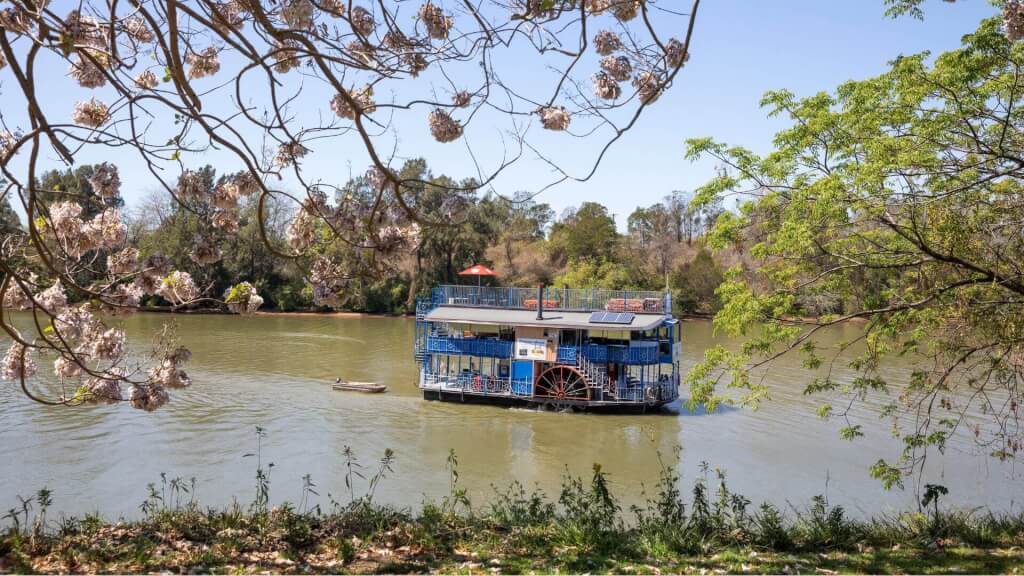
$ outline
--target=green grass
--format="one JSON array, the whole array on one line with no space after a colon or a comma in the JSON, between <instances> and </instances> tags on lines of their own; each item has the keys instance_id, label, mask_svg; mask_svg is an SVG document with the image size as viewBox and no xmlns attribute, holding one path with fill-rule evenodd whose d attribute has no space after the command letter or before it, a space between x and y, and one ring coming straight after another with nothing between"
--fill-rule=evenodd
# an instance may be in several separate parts
<instances>
[{"instance_id":1,"label":"green grass","mask_svg":"<svg viewBox=\"0 0 1024 576\"><path fill-rule=\"evenodd\" d=\"M955 545L945 547L904 545L882 548L862 543L849 550L812 551L808 550L776 551L740 544L713 547L703 553L663 548L652 552L644 540L648 537L630 528L608 535L617 542L583 546L568 543L575 537L556 522L523 530L491 525L486 519L449 515L427 543L418 534L427 527L417 518L396 513L377 531L369 533L354 527L365 523L364 512L353 510L326 515L300 515L283 508L269 512L243 518L243 528L221 528L235 522L222 512L187 510L164 513L155 518L124 524L105 524L97 530L81 531L73 528L61 534L31 536L8 531L0 545L0 572L150 572L154 571L232 573L272 571L290 573L421 573L435 571L458 573L600 572L605 573L706 572L751 573L987 573L1024 574L1024 551L1020 546L972 547ZM295 529L301 531L300 545L292 542Z\"/></svg>"},{"instance_id":2,"label":"green grass","mask_svg":"<svg viewBox=\"0 0 1024 576\"><path fill-rule=\"evenodd\" d=\"M269 476L257 473L257 497L251 505L206 509L190 498L195 486L163 476L161 486L152 485L139 520L112 523L96 516L61 520L57 526L44 520L50 492L40 491L33 509L29 500L7 514L12 523L0 536L0 572L84 573L107 572L249 573L254 572L312 573L623 573L987 573L1024 574L1024 515L951 510L930 499L927 513L915 512L864 520L848 518L843 509L815 496L805 509L786 513L768 503L755 508L748 499L729 490L723 473L704 471L685 493L673 467L664 467L656 488L643 505L624 510L609 488L607 475L596 465L589 479L566 476L557 499L515 484L494 494L489 503L474 507L458 484L457 461L453 453L447 461L451 476L450 493L439 502L426 502L418 512L374 503L371 490L391 469L388 455L382 460L368 493L342 505L332 500L328 511L309 504L315 486L307 476L299 509L287 504L269 508Z\"/></svg>"}]
</instances>

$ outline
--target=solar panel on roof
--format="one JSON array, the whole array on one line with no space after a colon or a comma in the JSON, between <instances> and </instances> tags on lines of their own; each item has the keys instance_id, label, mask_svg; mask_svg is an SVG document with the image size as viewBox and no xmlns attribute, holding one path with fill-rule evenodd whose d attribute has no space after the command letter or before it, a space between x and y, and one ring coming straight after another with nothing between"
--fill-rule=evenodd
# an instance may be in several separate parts
<instances>
[{"instance_id":1,"label":"solar panel on roof","mask_svg":"<svg viewBox=\"0 0 1024 576\"><path fill-rule=\"evenodd\" d=\"M601 311L597 311L592 313L589 320L592 323L621 324L626 325L631 324L635 316L633 313L621 313Z\"/></svg>"}]
</instances>

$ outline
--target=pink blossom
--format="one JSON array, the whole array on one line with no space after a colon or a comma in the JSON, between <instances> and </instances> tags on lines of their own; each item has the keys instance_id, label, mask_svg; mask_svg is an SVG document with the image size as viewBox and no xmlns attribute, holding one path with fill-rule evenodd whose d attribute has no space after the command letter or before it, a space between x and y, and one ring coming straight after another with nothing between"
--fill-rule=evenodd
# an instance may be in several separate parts
<instances>
[{"instance_id":1,"label":"pink blossom","mask_svg":"<svg viewBox=\"0 0 1024 576\"><path fill-rule=\"evenodd\" d=\"M105 199L115 198L119 195L121 184L117 167L113 164L104 162L95 166L94 174L89 178L89 182L95 192L101 197Z\"/></svg>"},{"instance_id":2,"label":"pink blossom","mask_svg":"<svg viewBox=\"0 0 1024 576\"><path fill-rule=\"evenodd\" d=\"M191 52L187 53L185 57L185 61L190 67L188 74L190 79L199 79L216 74L220 70L219 56L217 50L211 46L199 53Z\"/></svg>"},{"instance_id":3,"label":"pink blossom","mask_svg":"<svg viewBox=\"0 0 1024 576\"><path fill-rule=\"evenodd\" d=\"M618 50L622 49L623 46L621 41L617 35L610 31L605 30L597 32L593 40L596 52L601 55L608 55Z\"/></svg>"},{"instance_id":4,"label":"pink blossom","mask_svg":"<svg viewBox=\"0 0 1024 576\"><path fill-rule=\"evenodd\" d=\"M15 35L28 34L33 28L33 22L28 12L19 6L0 10L0 26Z\"/></svg>"},{"instance_id":5,"label":"pink blossom","mask_svg":"<svg viewBox=\"0 0 1024 576\"><path fill-rule=\"evenodd\" d=\"M273 56L275 62L274 67L275 71L282 74L289 72L293 68L298 67L301 62L299 58L298 45L294 40L289 39L282 42L275 40Z\"/></svg>"},{"instance_id":6,"label":"pink blossom","mask_svg":"<svg viewBox=\"0 0 1024 576\"><path fill-rule=\"evenodd\" d=\"M1024 38L1024 1L1020 0L1007 0L1003 5L1003 24L1006 35L1012 43Z\"/></svg>"},{"instance_id":7,"label":"pink blossom","mask_svg":"<svg viewBox=\"0 0 1024 576\"><path fill-rule=\"evenodd\" d=\"M102 67L95 62L80 52L75 61L71 62L68 73L82 88L97 88L106 85L107 79ZM96 53L93 58L99 59L104 55Z\"/></svg>"},{"instance_id":8,"label":"pink blossom","mask_svg":"<svg viewBox=\"0 0 1024 576\"><path fill-rule=\"evenodd\" d=\"M159 85L159 80L154 72L150 70L146 70L137 76L134 80L137 85L141 88L151 90L155 88Z\"/></svg>"},{"instance_id":9,"label":"pink blossom","mask_svg":"<svg viewBox=\"0 0 1024 576\"><path fill-rule=\"evenodd\" d=\"M131 309L137 307L144 293L140 285L136 283L131 283L127 284L118 284L112 291L105 295L105 300L112 304L112 307L107 307L108 312L115 314L131 311Z\"/></svg>"},{"instance_id":10,"label":"pink blossom","mask_svg":"<svg viewBox=\"0 0 1024 576\"><path fill-rule=\"evenodd\" d=\"M555 131L561 131L566 130L569 126L571 117L564 107L542 107L538 112L541 118L541 121L544 128Z\"/></svg>"},{"instance_id":11,"label":"pink blossom","mask_svg":"<svg viewBox=\"0 0 1024 576\"><path fill-rule=\"evenodd\" d=\"M13 152L18 141L22 137L20 133L13 133L6 131L2 131L0 134L0 160L6 160L9 155Z\"/></svg>"},{"instance_id":12,"label":"pink blossom","mask_svg":"<svg viewBox=\"0 0 1024 576\"><path fill-rule=\"evenodd\" d=\"M419 17L426 27L430 37L436 39L446 39L453 24L452 18L444 14L443 10L429 0L421 6L418 13Z\"/></svg>"},{"instance_id":13,"label":"pink blossom","mask_svg":"<svg viewBox=\"0 0 1024 576\"><path fill-rule=\"evenodd\" d=\"M227 233L234 233L238 231L239 227L239 216L236 210L218 210L211 216L211 226Z\"/></svg>"},{"instance_id":14,"label":"pink blossom","mask_svg":"<svg viewBox=\"0 0 1024 576\"><path fill-rule=\"evenodd\" d=\"M134 385L130 388L128 399L132 406L136 408L151 411L158 409L167 403L170 399L169 395L164 387L156 384L148 385Z\"/></svg>"},{"instance_id":15,"label":"pink blossom","mask_svg":"<svg viewBox=\"0 0 1024 576\"><path fill-rule=\"evenodd\" d=\"M136 271L139 265L138 259L139 253L138 249L131 247L127 247L119 252L109 255L107 261L107 268L110 273L116 275L128 274Z\"/></svg>"},{"instance_id":16,"label":"pink blossom","mask_svg":"<svg viewBox=\"0 0 1024 576\"><path fill-rule=\"evenodd\" d=\"M249 171L245 171L235 176L234 181L241 197L247 197L258 192L260 189L260 183L256 176Z\"/></svg>"},{"instance_id":17,"label":"pink blossom","mask_svg":"<svg viewBox=\"0 0 1024 576\"><path fill-rule=\"evenodd\" d=\"M467 107L470 105L472 98L470 93L463 90L455 93L453 97L453 104L458 107L462 108Z\"/></svg>"},{"instance_id":18,"label":"pink blossom","mask_svg":"<svg viewBox=\"0 0 1024 576\"><path fill-rule=\"evenodd\" d=\"M290 28L298 30L308 30L312 24L314 8L310 0L286 0L281 10L281 17L287 23Z\"/></svg>"},{"instance_id":19,"label":"pink blossom","mask_svg":"<svg viewBox=\"0 0 1024 576\"><path fill-rule=\"evenodd\" d=\"M256 312L263 303L263 299L259 295L254 287L248 282L243 282L226 290L224 294L225 302L229 310L234 313L245 314L252 314Z\"/></svg>"},{"instance_id":20,"label":"pink blossom","mask_svg":"<svg viewBox=\"0 0 1024 576\"><path fill-rule=\"evenodd\" d=\"M245 12L243 9L242 3L236 0L214 4L211 7L211 15L215 26L222 30L239 30L244 26L245 20Z\"/></svg>"},{"instance_id":21,"label":"pink blossom","mask_svg":"<svg viewBox=\"0 0 1024 576\"><path fill-rule=\"evenodd\" d=\"M608 100L614 100L619 98L621 94L621 87L610 75L602 71L594 75L592 80L595 94L597 97Z\"/></svg>"},{"instance_id":22,"label":"pink blossom","mask_svg":"<svg viewBox=\"0 0 1024 576\"><path fill-rule=\"evenodd\" d=\"M611 11L615 18L622 22L626 22L632 20L637 16L642 0L612 0Z\"/></svg>"},{"instance_id":23,"label":"pink blossom","mask_svg":"<svg viewBox=\"0 0 1024 576\"><path fill-rule=\"evenodd\" d=\"M273 162L279 166L287 166L295 164L298 159L303 157L308 153L308 149L298 142L290 142L279 146Z\"/></svg>"},{"instance_id":24,"label":"pink blossom","mask_svg":"<svg viewBox=\"0 0 1024 576\"><path fill-rule=\"evenodd\" d=\"M162 280L157 292L162 297L175 305L181 305L192 301L198 298L199 292L190 274L182 271L174 271Z\"/></svg>"},{"instance_id":25,"label":"pink blossom","mask_svg":"<svg viewBox=\"0 0 1024 576\"><path fill-rule=\"evenodd\" d=\"M632 72L632 66L628 58L624 56L610 56L603 57L600 63L601 68L616 81L626 81L630 79Z\"/></svg>"},{"instance_id":26,"label":"pink blossom","mask_svg":"<svg viewBox=\"0 0 1024 576\"><path fill-rule=\"evenodd\" d=\"M179 177L176 189L176 193L182 200L191 201L206 201L206 182L201 172L190 170L185 170Z\"/></svg>"},{"instance_id":27,"label":"pink blossom","mask_svg":"<svg viewBox=\"0 0 1024 576\"><path fill-rule=\"evenodd\" d=\"M114 328L109 329L90 334L88 343L90 356L94 358L109 360L116 360L124 353L126 342L126 337L124 331Z\"/></svg>"},{"instance_id":28,"label":"pink blossom","mask_svg":"<svg viewBox=\"0 0 1024 576\"><path fill-rule=\"evenodd\" d=\"M346 0L320 0L319 7L333 17L338 18L344 15L347 4Z\"/></svg>"},{"instance_id":29,"label":"pink blossom","mask_svg":"<svg viewBox=\"0 0 1024 576\"><path fill-rule=\"evenodd\" d=\"M28 378L34 375L38 369L34 357L34 349L25 347L24 345L18 342L13 342L9 348L0 366L0 378L7 380L19 380L23 378Z\"/></svg>"},{"instance_id":30,"label":"pink blossom","mask_svg":"<svg viewBox=\"0 0 1024 576\"><path fill-rule=\"evenodd\" d=\"M142 272L144 276L161 278L170 274L173 264L170 258L160 253L155 253L147 258L144 263Z\"/></svg>"},{"instance_id":31,"label":"pink blossom","mask_svg":"<svg viewBox=\"0 0 1024 576\"><path fill-rule=\"evenodd\" d=\"M202 266L216 263L222 259L222 253L219 247L209 236L203 235L198 235L194 243L190 255L190 259L197 264Z\"/></svg>"},{"instance_id":32,"label":"pink blossom","mask_svg":"<svg viewBox=\"0 0 1024 576\"><path fill-rule=\"evenodd\" d=\"M677 68L681 66L687 61L689 60L689 53L684 51L683 43L673 37L666 43L665 50L666 61L671 68Z\"/></svg>"},{"instance_id":33,"label":"pink blossom","mask_svg":"<svg viewBox=\"0 0 1024 576\"><path fill-rule=\"evenodd\" d=\"M338 307L342 304L342 290L348 286L348 279L339 267L325 258L318 258L313 264L309 280L312 287L314 304L317 306Z\"/></svg>"},{"instance_id":34,"label":"pink blossom","mask_svg":"<svg viewBox=\"0 0 1024 576\"><path fill-rule=\"evenodd\" d=\"M439 142L445 143L453 141L459 138L462 134L463 130L461 124L455 120L444 110L437 108L432 111L428 116L428 122L432 136Z\"/></svg>"},{"instance_id":35,"label":"pink blossom","mask_svg":"<svg viewBox=\"0 0 1024 576\"><path fill-rule=\"evenodd\" d=\"M640 100L645 104L650 104L656 101L660 96L663 88L657 75L652 72L643 72L636 77L633 81L633 85L637 90L637 94Z\"/></svg>"},{"instance_id":36,"label":"pink blossom","mask_svg":"<svg viewBox=\"0 0 1024 576\"><path fill-rule=\"evenodd\" d=\"M358 34L364 37L370 36L373 32L376 26L374 19L371 13L361 6L356 6L352 8L349 19L353 30Z\"/></svg>"},{"instance_id":37,"label":"pink blossom","mask_svg":"<svg viewBox=\"0 0 1024 576\"><path fill-rule=\"evenodd\" d=\"M83 365L77 360L70 357L66 357L62 355L57 358L54 362L54 373L61 378L75 378L81 375L83 371Z\"/></svg>"},{"instance_id":38,"label":"pink blossom","mask_svg":"<svg viewBox=\"0 0 1024 576\"><path fill-rule=\"evenodd\" d=\"M101 403L115 403L123 400L122 392L120 384L120 375L114 374L113 377L94 377L87 380L84 386L86 392L85 399L90 402Z\"/></svg>"},{"instance_id":39,"label":"pink blossom","mask_svg":"<svg viewBox=\"0 0 1024 576\"><path fill-rule=\"evenodd\" d=\"M238 202L241 196L241 192L237 183L231 181L227 181L215 187L211 196L211 203L214 207L226 210L234 209L238 207Z\"/></svg>"},{"instance_id":40,"label":"pink blossom","mask_svg":"<svg viewBox=\"0 0 1024 576\"><path fill-rule=\"evenodd\" d=\"M149 43L154 41L154 35L147 25L145 19L140 16L132 16L123 21L124 30L131 39L139 43Z\"/></svg>"},{"instance_id":41,"label":"pink blossom","mask_svg":"<svg viewBox=\"0 0 1024 576\"><path fill-rule=\"evenodd\" d=\"M56 280L53 285L42 292L34 296L36 303L48 313L52 315L60 314L67 306L67 298L60 280Z\"/></svg>"},{"instance_id":42,"label":"pink blossom","mask_svg":"<svg viewBox=\"0 0 1024 576\"><path fill-rule=\"evenodd\" d=\"M98 41L102 41L102 32L96 19L89 15L83 15L77 10L72 10L64 19L65 28L64 33L71 42L76 45L95 45Z\"/></svg>"},{"instance_id":43,"label":"pink blossom","mask_svg":"<svg viewBox=\"0 0 1024 576\"><path fill-rule=\"evenodd\" d=\"M72 119L75 123L93 128L99 128L110 120L110 114L107 105L93 98L89 100L76 103L72 116Z\"/></svg>"},{"instance_id":44,"label":"pink blossom","mask_svg":"<svg viewBox=\"0 0 1024 576\"><path fill-rule=\"evenodd\" d=\"M32 302L29 295L37 280L36 274L19 270L17 279L13 274L9 279L7 290L4 295L2 304L3 308L24 310L32 308ZM22 289L22 284L28 287L29 293Z\"/></svg>"},{"instance_id":45,"label":"pink blossom","mask_svg":"<svg viewBox=\"0 0 1024 576\"><path fill-rule=\"evenodd\" d=\"M301 209L286 229L286 238L290 246L294 249L300 251L308 247L314 243L316 238L316 220L315 216L305 209Z\"/></svg>"},{"instance_id":46,"label":"pink blossom","mask_svg":"<svg viewBox=\"0 0 1024 576\"><path fill-rule=\"evenodd\" d=\"M115 248L121 245L126 241L127 235L127 227L122 223L119 210L112 208L108 208L99 214L90 222L91 226L98 230L101 247L109 249Z\"/></svg>"},{"instance_id":47,"label":"pink blossom","mask_svg":"<svg viewBox=\"0 0 1024 576\"><path fill-rule=\"evenodd\" d=\"M353 89L348 91L349 97L354 100L359 112L364 114L371 113L375 110L373 98L373 89L370 85L366 85L359 90ZM349 103L341 94L336 94L331 102L331 108L337 116L350 119L354 119L356 111Z\"/></svg>"},{"instance_id":48,"label":"pink blossom","mask_svg":"<svg viewBox=\"0 0 1024 576\"><path fill-rule=\"evenodd\" d=\"M53 322L54 328L64 340L73 340L81 338L84 335L95 332L99 323L87 307L83 306L77 306L79 307L69 308L57 315Z\"/></svg>"}]
</instances>

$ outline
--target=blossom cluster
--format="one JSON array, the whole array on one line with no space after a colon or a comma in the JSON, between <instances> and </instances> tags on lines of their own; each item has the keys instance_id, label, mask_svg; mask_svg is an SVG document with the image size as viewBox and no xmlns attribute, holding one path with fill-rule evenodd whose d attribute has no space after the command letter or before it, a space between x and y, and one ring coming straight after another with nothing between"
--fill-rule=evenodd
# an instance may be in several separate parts
<instances>
[{"instance_id":1,"label":"blossom cluster","mask_svg":"<svg viewBox=\"0 0 1024 576\"><path fill-rule=\"evenodd\" d=\"M357 112L364 114L372 113L375 109L373 98L373 88L366 84L363 88L348 90L347 94L352 101L354 101L356 107L353 107L345 97L340 94L336 94L332 100L330 105L332 110L338 117L350 119L354 119Z\"/></svg>"},{"instance_id":2,"label":"blossom cluster","mask_svg":"<svg viewBox=\"0 0 1024 576\"><path fill-rule=\"evenodd\" d=\"M73 259L79 259L84 254L93 250L118 248L126 240L127 230L121 219L120 212L114 208L109 208L101 212L88 221L84 221L80 217L83 208L75 202L63 201L50 206L50 231L65 255Z\"/></svg>"},{"instance_id":3,"label":"blossom cluster","mask_svg":"<svg viewBox=\"0 0 1024 576\"><path fill-rule=\"evenodd\" d=\"M432 110L428 116L428 122L431 133L435 140L439 142L445 143L453 141L459 138L462 134L463 130L461 124L450 116L446 111L439 108Z\"/></svg>"},{"instance_id":4,"label":"blossom cluster","mask_svg":"<svg viewBox=\"0 0 1024 576\"><path fill-rule=\"evenodd\" d=\"M224 294L224 300L229 310L234 313L243 314L253 314L263 305L263 298L259 296L254 286L248 282L243 282L226 290Z\"/></svg>"},{"instance_id":5,"label":"blossom cluster","mask_svg":"<svg viewBox=\"0 0 1024 576\"><path fill-rule=\"evenodd\" d=\"M1003 5L1003 23L1006 35L1010 41L1015 42L1024 38L1024 1L1020 0L1007 0Z\"/></svg>"},{"instance_id":6,"label":"blossom cluster","mask_svg":"<svg viewBox=\"0 0 1024 576\"><path fill-rule=\"evenodd\" d=\"M551 107L542 107L538 112L540 116L543 127L550 130L559 131L565 131L569 126L571 117L564 107L549 106Z\"/></svg>"},{"instance_id":7,"label":"blossom cluster","mask_svg":"<svg viewBox=\"0 0 1024 576\"><path fill-rule=\"evenodd\" d=\"M430 37L436 39L446 39L453 24L452 18L444 14L443 10L429 0L421 6L418 13L420 19L426 27Z\"/></svg>"},{"instance_id":8,"label":"blossom cluster","mask_svg":"<svg viewBox=\"0 0 1024 576\"><path fill-rule=\"evenodd\" d=\"M77 124L93 128L99 128L108 122L110 118L110 114L108 106L102 102L90 97L89 101L83 101L76 103L75 108L72 114L72 120Z\"/></svg>"},{"instance_id":9,"label":"blossom cluster","mask_svg":"<svg viewBox=\"0 0 1024 576\"><path fill-rule=\"evenodd\" d=\"M49 330L54 341L61 342L60 346L43 346L36 341L27 346L17 340L10 346L0 365L0 377L7 380L18 380L32 377L39 370L36 358L39 351L53 351L56 355L53 364L53 372L62 382L77 381L81 383L73 397L64 397L65 402L115 403L125 399L122 390L122 382L131 385L128 401L137 408L152 410L166 403L170 399L166 389L187 386L192 382L180 367L191 356L186 349L178 348L165 355L158 365L150 370L146 381L132 382L124 364L127 352L127 336L122 329L106 325L93 303L70 305L62 283L58 280L29 299L21 283L16 283L8 288L18 287L17 291L8 290L4 299L4 306L24 307L32 305L31 299L52 318ZM26 273L27 288L40 288L36 276ZM136 286L122 284L120 292L139 292Z\"/></svg>"}]
</instances>

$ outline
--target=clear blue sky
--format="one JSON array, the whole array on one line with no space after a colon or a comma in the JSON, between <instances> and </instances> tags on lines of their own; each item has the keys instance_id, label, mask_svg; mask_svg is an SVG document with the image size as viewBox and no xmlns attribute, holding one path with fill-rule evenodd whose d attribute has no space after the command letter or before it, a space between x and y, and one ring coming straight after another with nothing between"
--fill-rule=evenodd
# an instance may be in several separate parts
<instances>
[{"instance_id":1,"label":"clear blue sky","mask_svg":"<svg viewBox=\"0 0 1024 576\"><path fill-rule=\"evenodd\" d=\"M594 178L585 183L565 183L539 196L559 211L587 200L601 202L614 213L621 229L635 206L653 204L672 190L691 190L712 176L714 165L709 161L690 163L682 158L686 138L707 136L762 152L770 150L773 133L787 125L784 119L768 119L758 102L766 90L785 88L803 96L830 89L847 80L865 78L885 70L887 62L897 56L928 50L935 53L957 47L962 35L973 30L981 19L997 13L987 0L928 1L924 22L905 17L896 20L885 18L883 0L703 0L697 21L690 60L671 91L647 110L637 126L616 144ZM466 153L467 144L480 158L498 158L501 150L498 127L475 121L465 138L446 146L431 141L424 122L426 110L417 110L410 121L396 121L400 157L425 156L434 170L457 178L475 175ZM358 142L341 140L323 144L304 164L305 172L333 183L343 183L350 172L361 173L369 163ZM83 153L78 162L118 161L122 171L123 193L129 207L156 188L155 179L125 153L100 149ZM508 195L519 189L534 190L552 179L546 166L527 160L494 184L497 191ZM544 133L539 138L579 173L591 160L592 147L567 135ZM65 78L55 78L42 97L47 108L70 112L75 101L90 95ZM0 106L8 125L24 127L22 105L8 70L0 71ZM304 85L302 115L326 113L331 94L311 84ZM413 85L403 84L402 90L445 93L443 85L428 72ZM238 162L224 163L216 152L183 159L190 165L211 163L226 171L239 168ZM513 79L530 79L539 69L521 67L513 53L502 73ZM690 4L686 0L659 0L663 6L684 10ZM149 136L166 140L160 132L166 119L157 119ZM286 77L296 90L303 77L294 72ZM43 166L58 165L52 153L43 160ZM94 92L100 99L109 96L109 87ZM210 86L227 78L206 79ZM72 0L54 0L53 5L68 3ZM67 65L55 62L62 72Z\"/></svg>"},{"instance_id":2,"label":"clear blue sky","mask_svg":"<svg viewBox=\"0 0 1024 576\"><path fill-rule=\"evenodd\" d=\"M774 133L788 125L784 119L768 117L758 104L764 91L785 88L801 96L828 91L844 81L869 77L884 71L895 56L930 51L934 54L957 47L963 34L973 31L980 20L998 12L985 0L960 0L954 4L935 0L927 2L924 22L907 17L893 20L885 17L882 0L713 0L702 2L690 61L677 79L673 92L654 106L640 128L629 136L613 159L604 165L595 182L584 185L568 185L544 198L558 208L587 198L606 204L615 214L621 229L634 205L652 203L672 189L692 190L713 175L714 165L710 162L689 163L682 158L685 138L707 136L761 153L769 151ZM640 164L645 170L630 169Z\"/></svg>"}]
</instances>

